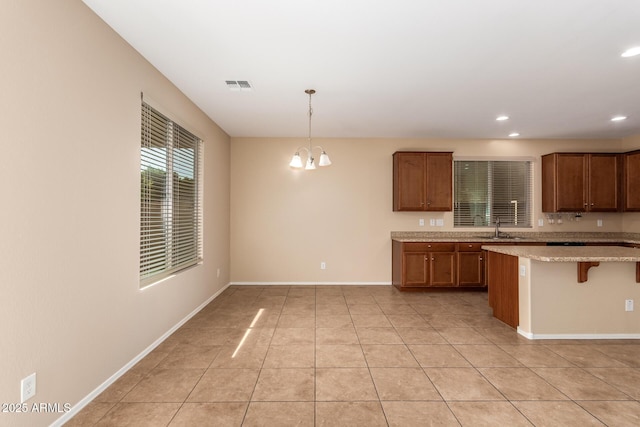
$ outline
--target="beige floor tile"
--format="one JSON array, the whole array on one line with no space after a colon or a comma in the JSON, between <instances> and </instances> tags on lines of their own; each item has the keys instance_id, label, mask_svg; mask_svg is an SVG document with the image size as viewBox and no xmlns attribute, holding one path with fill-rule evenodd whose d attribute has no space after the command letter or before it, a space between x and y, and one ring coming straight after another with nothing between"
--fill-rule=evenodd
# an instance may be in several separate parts
<instances>
[{"instance_id":1,"label":"beige floor tile","mask_svg":"<svg viewBox=\"0 0 640 427\"><path fill-rule=\"evenodd\" d=\"M449 327L440 328L436 327L436 330L451 344L492 344L491 342L477 332L475 329L467 327L463 328Z\"/></svg>"},{"instance_id":2,"label":"beige floor tile","mask_svg":"<svg viewBox=\"0 0 640 427\"><path fill-rule=\"evenodd\" d=\"M417 314L387 314L387 318L395 328L407 327L420 328L425 328L430 326L423 317Z\"/></svg>"},{"instance_id":3,"label":"beige floor tile","mask_svg":"<svg viewBox=\"0 0 640 427\"><path fill-rule=\"evenodd\" d=\"M628 427L635 427L640 426L640 402L636 401L584 401L578 403L586 410L605 424L609 426Z\"/></svg>"},{"instance_id":4,"label":"beige floor tile","mask_svg":"<svg viewBox=\"0 0 640 427\"><path fill-rule=\"evenodd\" d=\"M144 377L143 375L129 371L124 374L110 386L94 399L94 402L118 402L138 384Z\"/></svg>"},{"instance_id":5,"label":"beige floor tile","mask_svg":"<svg viewBox=\"0 0 640 427\"><path fill-rule=\"evenodd\" d=\"M176 348L165 358L158 364L158 369L197 368L208 368L221 349L221 346L210 346L204 347L185 344Z\"/></svg>"},{"instance_id":6,"label":"beige floor tile","mask_svg":"<svg viewBox=\"0 0 640 427\"><path fill-rule=\"evenodd\" d=\"M69 421L63 425L66 427L72 427L93 426L111 409L116 405L116 403L110 402L97 402L94 400L87 405Z\"/></svg>"},{"instance_id":7,"label":"beige floor tile","mask_svg":"<svg viewBox=\"0 0 640 427\"><path fill-rule=\"evenodd\" d=\"M520 362L525 366L530 367L571 367L575 366L565 358L553 352L544 346L540 345L499 345L502 349Z\"/></svg>"},{"instance_id":8,"label":"beige floor tile","mask_svg":"<svg viewBox=\"0 0 640 427\"><path fill-rule=\"evenodd\" d=\"M475 369L471 368L424 368L425 372L443 398L447 401L482 400L505 400L503 396Z\"/></svg>"},{"instance_id":9,"label":"beige floor tile","mask_svg":"<svg viewBox=\"0 0 640 427\"><path fill-rule=\"evenodd\" d=\"M425 327L397 327L396 330L405 344L447 344L446 340L433 328L429 326Z\"/></svg>"},{"instance_id":10,"label":"beige floor tile","mask_svg":"<svg viewBox=\"0 0 640 427\"><path fill-rule=\"evenodd\" d=\"M236 402L249 401L257 380L260 371L257 369L208 369L187 399L188 402Z\"/></svg>"},{"instance_id":11,"label":"beige floor tile","mask_svg":"<svg viewBox=\"0 0 640 427\"><path fill-rule=\"evenodd\" d=\"M533 426L510 402L449 402L448 404L450 409L460 422L462 426L482 427L505 426L513 427L526 426Z\"/></svg>"},{"instance_id":12,"label":"beige floor tile","mask_svg":"<svg viewBox=\"0 0 640 427\"><path fill-rule=\"evenodd\" d=\"M247 407L247 402L241 403L186 403L182 406L169 425L169 427L215 426L241 426Z\"/></svg>"},{"instance_id":13,"label":"beige floor tile","mask_svg":"<svg viewBox=\"0 0 640 427\"><path fill-rule=\"evenodd\" d=\"M353 327L345 327L341 328L316 328L316 344L321 345L355 344L359 344L359 340L355 330Z\"/></svg>"},{"instance_id":14,"label":"beige floor tile","mask_svg":"<svg viewBox=\"0 0 640 427\"><path fill-rule=\"evenodd\" d=\"M348 307L345 302L341 304L316 304L316 314L321 316L330 315L349 315Z\"/></svg>"},{"instance_id":15,"label":"beige floor tile","mask_svg":"<svg viewBox=\"0 0 640 427\"><path fill-rule=\"evenodd\" d=\"M421 367L471 367L470 363L452 346L447 344L436 344L434 345L409 345L408 347Z\"/></svg>"},{"instance_id":16,"label":"beige floor tile","mask_svg":"<svg viewBox=\"0 0 640 427\"><path fill-rule=\"evenodd\" d=\"M179 344L172 346L170 350L163 351L159 351L159 347L165 343L162 343L141 360L132 367L126 374L131 374L146 375L154 369L155 369L160 362L169 355L169 352L176 348Z\"/></svg>"},{"instance_id":17,"label":"beige floor tile","mask_svg":"<svg viewBox=\"0 0 640 427\"><path fill-rule=\"evenodd\" d=\"M635 400L640 400L640 370L633 368L588 368L587 371L608 384L625 393Z\"/></svg>"},{"instance_id":18,"label":"beige floor tile","mask_svg":"<svg viewBox=\"0 0 640 427\"><path fill-rule=\"evenodd\" d=\"M382 303L378 300L378 304L384 314L389 315L401 315L418 314L414 308L410 305L405 303Z\"/></svg>"},{"instance_id":19,"label":"beige floor tile","mask_svg":"<svg viewBox=\"0 0 640 427\"><path fill-rule=\"evenodd\" d=\"M338 315L326 315L317 313L319 314L316 317L316 328L353 328L353 323L350 315L346 314Z\"/></svg>"},{"instance_id":20,"label":"beige floor tile","mask_svg":"<svg viewBox=\"0 0 640 427\"><path fill-rule=\"evenodd\" d=\"M279 328L316 328L315 320L315 316L289 315L282 314L284 315L280 315L279 320L277 326Z\"/></svg>"},{"instance_id":21,"label":"beige floor tile","mask_svg":"<svg viewBox=\"0 0 640 427\"><path fill-rule=\"evenodd\" d=\"M604 354L629 366L632 367L640 368L640 344L599 344L593 346L598 350Z\"/></svg>"},{"instance_id":22,"label":"beige floor tile","mask_svg":"<svg viewBox=\"0 0 640 427\"><path fill-rule=\"evenodd\" d=\"M127 402L184 402L189 394L203 375L206 369L156 369L143 379L124 397L122 401Z\"/></svg>"},{"instance_id":23,"label":"beige floor tile","mask_svg":"<svg viewBox=\"0 0 640 427\"><path fill-rule=\"evenodd\" d=\"M274 335L271 342L271 345L290 345L311 344L315 344L315 328L276 328Z\"/></svg>"},{"instance_id":24,"label":"beige floor tile","mask_svg":"<svg viewBox=\"0 0 640 427\"><path fill-rule=\"evenodd\" d=\"M104 415L96 425L102 427L106 426L129 427L154 427L168 425L168 424L181 406L181 403L118 403L108 412Z\"/></svg>"},{"instance_id":25,"label":"beige floor tile","mask_svg":"<svg viewBox=\"0 0 640 427\"><path fill-rule=\"evenodd\" d=\"M577 366L580 367L627 367L629 366L617 360L607 356L592 346L588 345L546 345L550 350L558 354Z\"/></svg>"},{"instance_id":26,"label":"beige floor tile","mask_svg":"<svg viewBox=\"0 0 640 427\"><path fill-rule=\"evenodd\" d=\"M431 426L454 427L460 425L446 403L442 402L431 402L383 401L382 404L389 427L418 427Z\"/></svg>"},{"instance_id":27,"label":"beige floor tile","mask_svg":"<svg viewBox=\"0 0 640 427\"><path fill-rule=\"evenodd\" d=\"M314 427L315 411L315 406L314 402L250 402L242 427L259 427L274 426L283 427L292 426L299 427Z\"/></svg>"},{"instance_id":28,"label":"beige floor tile","mask_svg":"<svg viewBox=\"0 0 640 427\"><path fill-rule=\"evenodd\" d=\"M374 381L380 400L406 401L421 400L443 400L421 368L371 368L370 371Z\"/></svg>"},{"instance_id":29,"label":"beige floor tile","mask_svg":"<svg viewBox=\"0 0 640 427\"><path fill-rule=\"evenodd\" d=\"M362 349L365 355L366 360L368 367L418 367L420 366L406 345L368 345L362 345Z\"/></svg>"},{"instance_id":30,"label":"beige floor tile","mask_svg":"<svg viewBox=\"0 0 640 427\"><path fill-rule=\"evenodd\" d=\"M373 400L377 401L378 397L368 368L316 368L316 401L368 401Z\"/></svg>"},{"instance_id":31,"label":"beige floor tile","mask_svg":"<svg viewBox=\"0 0 640 427\"><path fill-rule=\"evenodd\" d=\"M373 296L371 296L369 292L365 290L366 291L358 295L354 293L353 294L349 294L345 292L345 299L348 305L363 304L369 304L374 305L378 303Z\"/></svg>"},{"instance_id":32,"label":"beige floor tile","mask_svg":"<svg viewBox=\"0 0 640 427\"><path fill-rule=\"evenodd\" d=\"M523 365L514 358L495 345L482 345L467 344L463 345L454 345L454 348L466 359L470 362L472 366L479 367L522 367Z\"/></svg>"},{"instance_id":33,"label":"beige floor tile","mask_svg":"<svg viewBox=\"0 0 640 427\"><path fill-rule=\"evenodd\" d=\"M403 344L402 338L398 334L394 328L390 327L358 327L356 330L360 344Z\"/></svg>"},{"instance_id":34,"label":"beige floor tile","mask_svg":"<svg viewBox=\"0 0 640 427\"><path fill-rule=\"evenodd\" d=\"M312 344L305 344L303 345L293 345L277 346L273 345L269 347L263 366L265 368L310 368L315 366L315 346Z\"/></svg>"},{"instance_id":35,"label":"beige floor tile","mask_svg":"<svg viewBox=\"0 0 640 427\"><path fill-rule=\"evenodd\" d=\"M514 401L513 404L521 413L537 427L559 427L557 426L567 427L604 426L601 422L586 411L574 402L566 401L554 401L550 402L544 401Z\"/></svg>"},{"instance_id":36,"label":"beige floor tile","mask_svg":"<svg viewBox=\"0 0 640 427\"><path fill-rule=\"evenodd\" d=\"M300 368L296 369L282 368L277 369L262 369L259 376L255 389L251 398L252 401L313 401L315 392L314 381L314 369L310 368Z\"/></svg>"},{"instance_id":37,"label":"beige floor tile","mask_svg":"<svg viewBox=\"0 0 640 427\"><path fill-rule=\"evenodd\" d=\"M260 368L263 364L267 351L269 347L267 345L253 346L250 344L241 344L243 345L231 346L223 346L218 354L211 364L210 368Z\"/></svg>"},{"instance_id":38,"label":"beige floor tile","mask_svg":"<svg viewBox=\"0 0 640 427\"><path fill-rule=\"evenodd\" d=\"M422 426L427 425L527 425L527 421L537 426L639 425L640 378L640 345L637 340L528 340L492 316L486 292L460 293L404 293L390 286L349 286L230 286L69 421L68 425L235 425L350 425Z\"/></svg>"},{"instance_id":39,"label":"beige floor tile","mask_svg":"<svg viewBox=\"0 0 640 427\"><path fill-rule=\"evenodd\" d=\"M349 304L348 307L351 315L383 315L383 312L377 304Z\"/></svg>"},{"instance_id":40,"label":"beige floor tile","mask_svg":"<svg viewBox=\"0 0 640 427\"><path fill-rule=\"evenodd\" d=\"M316 367L321 367L325 368L330 367L367 367L367 363L364 356L361 346L356 344L357 345L316 345Z\"/></svg>"},{"instance_id":41,"label":"beige floor tile","mask_svg":"<svg viewBox=\"0 0 640 427\"><path fill-rule=\"evenodd\" d=\"M437 329L442 328L452 328L461 327L468 328L469 326L467 322L460 316L441 313L442 314L422 314L423 318L427 321L430 326ZM447 310L444 307L443 310Z\"/></svg>"},{"instance_id":42,"label":"beige floor tile","mask_svg":"<svg viewBox=\"0 0 640 427\"><path fill-rule=\"evenodd\" d=\"M588 372L580 368L530 368L537 374L559 390L573 400L628 400L630 397L604 382Z\"/></svg>"},{"instance_id":43,"label":"beige floor tile","mask_svg":"<svg viewBox=\"0 0 640 427\"><path fill-rule=\"evenodd\" d=\"M392 327L386 316L382 314L377 315L375 314L367 315L369 314L352 314L352 319L354 324L356 328L369 327Z\"/></svg>"},{"instance_id":44,"label":"beige floor tile","mask_svg":"<svg viewBox=\"0 0 640 427\"><path fill-rule=\"evenodd\" d=\"M567 400L569 398L528 368L479 368L480 373L509 400Z\"/></svg>"},{"instance_id":45,"label":"beige floor tile","mask_svg":"<svg viewBox=\"0 0 640 427\"><path fill-rule=\"evenodd\" d=\"M380 402L316 402L316 426L329 427L342 427L346 426L353 427L386 427L387 424Z\"/></svg>"}]
</instances>

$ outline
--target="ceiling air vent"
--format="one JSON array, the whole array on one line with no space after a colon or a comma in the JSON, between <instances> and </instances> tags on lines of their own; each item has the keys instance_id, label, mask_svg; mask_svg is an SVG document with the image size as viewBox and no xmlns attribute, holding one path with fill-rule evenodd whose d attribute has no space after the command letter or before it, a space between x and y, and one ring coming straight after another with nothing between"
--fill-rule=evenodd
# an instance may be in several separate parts
<instances>
[{"instance_id":1,"label":"ceiling air vent","mask_svg":"<svg viewBox=\"0 0 640 427\"><path fill-rule=\"evenodd\" d=\"M244 80L226 80L225 82L230 91L249 91L253 90L252 86L251 85L248 81Z\"/></svg>"}]
</instances>

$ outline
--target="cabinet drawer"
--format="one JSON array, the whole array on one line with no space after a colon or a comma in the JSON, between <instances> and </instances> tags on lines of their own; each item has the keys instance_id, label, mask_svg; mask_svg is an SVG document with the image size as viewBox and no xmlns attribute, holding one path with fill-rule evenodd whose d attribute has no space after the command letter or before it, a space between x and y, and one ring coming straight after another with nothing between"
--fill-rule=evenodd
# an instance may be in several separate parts
<instances>
[{"instance_id":1,"label":"cabinet drawer","mask_svg":"<svg viewBox=\"0 0 640 427\"><path fill-rule=\"evenodd\" d=\"M457 246L457 250L460 252L477 252L481 251L482 243L458 243Z\"/></svg>"},{"instance_id":2,"label":"cabinet drawer","mask_svg":"<svg viewBox=\"0 0 640 427\"><path fill-rule=\"evenodd\" d=\"M456 243L442 243L420 242L408 242L404 243L403 250L405 252L455 252Z\"/></svg>"}]
</instances>

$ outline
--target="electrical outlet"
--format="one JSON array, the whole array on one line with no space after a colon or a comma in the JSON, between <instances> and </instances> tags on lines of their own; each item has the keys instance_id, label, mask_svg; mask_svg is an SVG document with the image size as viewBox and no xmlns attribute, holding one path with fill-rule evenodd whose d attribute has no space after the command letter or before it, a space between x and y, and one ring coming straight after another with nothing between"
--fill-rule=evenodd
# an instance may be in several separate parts
<instances>
[{"instance_id":1,"label":"electrical outlet","mask_svg":"<svg viewBox=\"0 0 640 427\"><path fill-rule=\"evenodd\" d=\"M28 376L21 380L21 403L23 403L34 396L36 393L36 373L32 373L32 374Z\"/></svg>"},{"instance_id":2,"label":"electrical outlet","mask_svg":"<svg viewBox=\"0 0 640 427\"><path fill-rule=\"evenodd\" d=\"M634 311L634 300L632 299L628 299L626 300L625 301L625 311L630 312Z\"/></svg>"},{"instance_id":3,"label":"electrical outlet","mask_svg":"<svg viewBox=\"0 0 640 427\"><path fill-rule=\"evenodd\" d=\"M602 227L603 225L603 220L601 219L597 219L597 227Z\"/></svg>"},{"instance_id":4,"label":"electrical outlet","mask_svg":"<svg viewBox=\"0 0 640 427\"><path fill-rule=\"evenodd\" d=\"M424 226L425 224L425 223L424 219L420 218L422 219L419 219L419 226Z\"/></svg>"},{"instance_id":5,"label":"electrical outlet","mask_svg":"<svg viewBox=\"0 0 640 427\"><path fill-rule=\"evenodd\" d=\"M544 219L538 219L538 226L540 227L544 226Z\"/></svg>"},{"instance_id":6,"label":"electrical outlet","mask_svg":"<svg viewBox=\"0 0 640 427\"><path fill-rule=\"evenodd\" d=\"M321 262L320 265L320 269L325 270L326 268L326 262Z\"/></svg>"},{"instance_id":7,"label":"electrical outlet","mask_svg":"<svg viewBox=\"0 0 640 427\"><path fill-rule=\"evenodd\" d=\"M521 277L526 277L526 266L524 265L520 265L519 268L519 273Z\"/></svg>"},{"instance_id":8,"label":"electrical outlet","mask_svg":"<svg viewBox=\"0 0 640 427\"><path fill-rule=\"evenodd\" d=\"M432 227L436 225L436 223L435 219L430 219L430 226L432 226Z\"/></svg>"}]
</instances>

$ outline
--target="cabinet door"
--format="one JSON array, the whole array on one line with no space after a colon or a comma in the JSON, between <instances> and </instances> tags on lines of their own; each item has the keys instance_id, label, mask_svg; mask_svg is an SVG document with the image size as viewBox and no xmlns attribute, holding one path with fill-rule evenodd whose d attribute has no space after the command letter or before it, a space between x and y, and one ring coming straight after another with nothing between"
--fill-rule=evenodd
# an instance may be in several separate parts
<instances>
[{"instance_id":1,"label":"cabinet door","mask_svg":"<svg viewBox=\"0 0 640 427\"><path fill-rule=\"evenodd\" d=\"M426 153L426 210L431 211L452 211L452 153Z\"/></svg>"},{"instance_id":2,"label":"cabinet door","mask_svg":"<svg viewBox=\"0 0 640 427\"><path fill-rule=\"evenodd\" d=\"M457 282L458 286L484 286L484 269L483 252L458 252L458 256L457 263L458 267Z\"/></svg>"},{"instance_id":3,"label":"cabinet door","mask_svg":"<svg viewBox=\"0 0 640 427\"><path fill-rule=\"evenodd\" d=\"M587 210L595 212L614 212L619 210L619 155L615 154L589 154L589 177L588 182L589 194Z\"/></svg>"},{"instance_id":4,"label":"cabinet door","mask_svg":"<svg viewBox=\"0 0 640 427\"><path fill-rule=\"evenodd\" d=\"M405 252L403 255L403 275L402 286L409 287L428 286L429 277L429 273L428 269L429 265L428 260L428 254L416 252Z\"/></svg>"},{"instance_id":5,"label":"cabinet door","mask_svg":"<svg viewBox=\"0 0 640 427\"><path fill-rule=\"evenodd\" d=\"M425 157L424 153L420 153L402 152L404 153L394 153L394 211L420 211L425 210L425 194L426 190L425 169Z\"/></svg>"},{"instance_id":6,"label":"cabinet door","mask_svg":"<svg viewBox=\"0 0 640 427\"><path fill-rule=\"evenodd\" d=\"M640 185L640 151L636 151L629 153L624 154L624 211L640 211Z\"/></svg>"},{"instance_id":7,"label":"cabinet door","mask_svg":"<svg viewBox=\"0 0 640 427\"><path fill-rule=\"evenodd\" d=\"M430 257L430 286L455 286L455 274L456 270L455 266L456 256L455 252L433 252L426 255Z\"/></svg>"},{"instance_id":8,"label":"cabinet door","mask_svg":"<svg viewBox=\"0 0 640 427\"><path fill-rule=\"evenodd\" d=\"M576 212L585 211L587 207L586 193L587 163L586 155L578 153L574 154L564 154L557 154L556 174L557 178L556 187L557 212Z\"/></svg>"}]
</instances>

